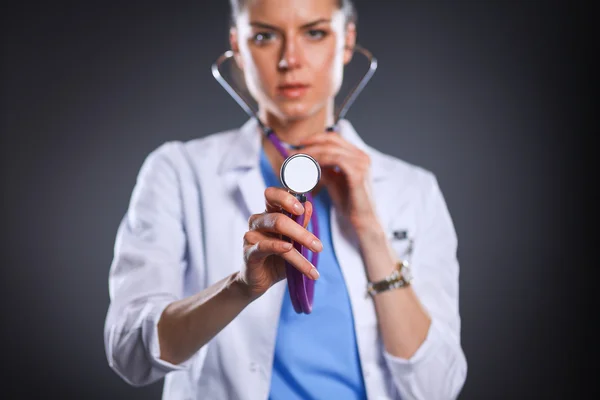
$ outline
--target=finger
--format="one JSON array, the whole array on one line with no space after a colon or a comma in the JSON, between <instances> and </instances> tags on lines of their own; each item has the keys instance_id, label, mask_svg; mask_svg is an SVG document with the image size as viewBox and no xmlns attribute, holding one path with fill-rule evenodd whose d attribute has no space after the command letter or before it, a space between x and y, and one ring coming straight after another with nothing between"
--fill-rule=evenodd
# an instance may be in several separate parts
<instances>
[{"instance_id":1,"label":"finger","mask_svg":"<svg viewBox=\"0 0 600 400\"><path fill-rule=\"evenodd\" d=\"M266 211L269 213L280 212L283 210L296 215L301 215L305 212L304 208L298 199L293 195L282 188L272 187L268 187L264 192L265 199Z\"/></svg>"},{"instance_id":2,"label":"finger","mask_svg":"<svg viewBox=\"0 0 600 400\"><path fill-rule=\"evenodd\" d=\"M283 240L266 236L263 236L262 238L252 245L247 246L246 255L246 262L255 263L264 261L265 258L272 255L281 255L293 249L293 244Z\"/></svg>"},{"instance_id":3,"label":"finger","mask_svg":"<svg viewBox=\"0 0 600 400\"><path fill-rule=\"evenodd\" d=\"M249 230L244 234L243 241L243 245L246 247L252 246L259 242L259 241L264 239L267 238L275 238L282 239L277 235L273 235L271 234L253 230Z\"/></svg>"},{"instance_id":4,"label":"finger","mask_svg":"<svg viewBox=\"0 0 600 400\"><path fill-rule=\"evenodd\" d=\"M269 256L274 255L278 255L310 279L316 280L319 276L318 272L312 263L306 259L303 255L293 248L292 244L281 240L267 237L263 237L261 240L247 247L245 254L246 262L251 263L256 263L264 261Z\"/></svg>"},{"instance_id":5,"label":"finger","mask_svg":"<svg viewBox=\"0 0 600 400\"><path fill-rule=\"evenodd\" d=\"M342 147L351 149L356 147L346 140L340 135L336 133L318 133L307 138L300 142L299 145L305 147L312 145L319 144L334 144Z\"/></svg>"},{"instance_id":6,"label":"finger","mask_svg":"<svg viewBox=\"0 0 600 400\"><path fill-rule=\"evenodd\" d=\"M321 241L312 233L307 230L301 225L282 213L269 213L259 214L252 218L250 224L250 230L278 234L282 235L310 249L315 252L321 252L323 247Z\"/></svg>"},{"instance_id":7,"label":"finger","mask_svg":"<svg viewBox=\"0 0 600 400\"><path fill-rule=\"evenodd\" d=\"M304 256L295 249L292 250L284 253L280 256L283 258L292 266L298 270L303 274L309 278L315 280L319 278L319 274L317 270L311 262L307 260Z\"/></svg>"},{"instance_id":8,"label":"finger","mask_svg":"<svg viewBox=\"0 0 600 400\"><path fill-rule=\"evenodd\" d=\"M360 159L358 155L351 150L334 145L314 145L305 148L301 151L313 157L322 167L337 166L341 168L345 165L350 167L354 165L359 165L358 162Z\"/></svg>"}]
</instances>

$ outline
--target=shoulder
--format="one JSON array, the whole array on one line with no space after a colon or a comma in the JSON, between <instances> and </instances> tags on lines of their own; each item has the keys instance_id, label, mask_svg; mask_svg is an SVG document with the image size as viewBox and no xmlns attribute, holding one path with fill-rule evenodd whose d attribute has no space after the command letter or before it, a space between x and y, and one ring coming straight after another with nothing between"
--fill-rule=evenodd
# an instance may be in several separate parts
<instances>
[{"instance_id":1,"label":"shoulder","mask_svg":"<svg viewBox=\"0 0 600 400\"><path fill-rule=\"evenodd\" d=\"M205 136L187 140L171 140L162 143L152 150L146 157L142 166L142 172L148 169L159 168L167 168L180 172L183 170L195 167L200 163L207 165L214 165L226 154L227 150L235 141L239 139L240 131L239 129L230 129L211 133Z\"/></svg>"},{"instance_id":2,"label":"shoulder","mask_svg":"<svg viewBox=\"0 0 600 400\"><path fill-rule=\"evenodd\" d=\"M197 157L215 156L226 152L227 148L239 138L240 129L230 129L209 134L205 136L188 140L173 140L165 142L161 144L151 152L149 153L148 158L164 158L174 160L179 158L186 153L192 156Z\"/></svg>"},{"instance_id":3,"label":"shoulder","mask_svg":"<svg viewBox=\"0 0 600 400\"><path fill-rule=\"evenodd\" d=\"M377 174L382 178L388 181L391 186L403 191L409 190L416 194L425 195L430 194L432 190L437 190L438 182L436 174L432 171L420 165L412 163L393 155L384 152L369 146L369 151L373 164L377 170Z\"/></svg>"},{"instance_id":4,"label":"shoulder","mask_svg":"<svg viewBox=\"0 0 600 400\"><path fill-rule=\"evenodd\" d=\"M421 191L425 190L436 182L436 178L433 172L419 165L408 162L400 158L387 153L365 142L349 120L341 120L340 124L342 135L349 141L367 152L371 160L371 169L373 181L385 181L387 188L392 191L402 190Z\"/></svg>"}]
</instances>

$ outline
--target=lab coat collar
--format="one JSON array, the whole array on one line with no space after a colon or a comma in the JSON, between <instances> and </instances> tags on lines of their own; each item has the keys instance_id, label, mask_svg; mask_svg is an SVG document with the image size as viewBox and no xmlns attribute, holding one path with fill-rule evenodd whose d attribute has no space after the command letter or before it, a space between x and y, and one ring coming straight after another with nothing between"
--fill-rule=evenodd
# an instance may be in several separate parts
<instances>
[{"instance_id":1,"label":"lab coat collar","mask_svg":"<svg viewBox=\"0 0 600 400\"><path fill-rule=\"evenodd\" d=\"M241 170L258 167L259 163L259 154L261 146L261 134L255 119L250 119L242 125L242 126L234 136L229 149L225 154L220 164L218 172L221 175L236 170Z\"/></svg>"},{"instance_id":2,"label":"lab coat collar","mask_svg":"<svg viewBox=\"0 0 600 400\"><path fill-rule=\"evenodd\" d=\"M234 170L254 169L259 167L259 154L261 147L261 131L256 120L252 118L245 122L239 130L232 143L230 149L226 154L221 163L219 169L219 175ZM388 158L378 151L365 143L348 120L342 119L338 123L341 136L368 154L371 159L371 171L373 180L377 181L386 177L391 169Z\"/></svg>"}]
</instances>

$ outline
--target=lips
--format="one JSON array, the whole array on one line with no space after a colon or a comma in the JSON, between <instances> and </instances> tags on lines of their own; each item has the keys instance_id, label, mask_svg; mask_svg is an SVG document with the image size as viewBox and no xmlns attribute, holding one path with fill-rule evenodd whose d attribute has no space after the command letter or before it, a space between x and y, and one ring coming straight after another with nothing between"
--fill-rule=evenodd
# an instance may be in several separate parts
<instances>
[{"instance_id":1,"label":"lips","mask_svg":"<svg viewBox=\"0 0 600 400\"><path fill-rule=\"evenodd\" d=\"M278 87L282 89L285 88L301 88L310 86L308 84L298 83L287 83L285 84L279 85Z\"/></svg>"},{"instance_id":2,"label":"lips","mask_svg":"<svg viewBox=\"0 0 600 400\"><path fill-rule=\"evenodd\" d=\"M278 94L286 98L295 99L299 98L305 95L308 90L310 86L308 84L298 83L288 83L277 86Z\"/></svg>"}]
</instances>

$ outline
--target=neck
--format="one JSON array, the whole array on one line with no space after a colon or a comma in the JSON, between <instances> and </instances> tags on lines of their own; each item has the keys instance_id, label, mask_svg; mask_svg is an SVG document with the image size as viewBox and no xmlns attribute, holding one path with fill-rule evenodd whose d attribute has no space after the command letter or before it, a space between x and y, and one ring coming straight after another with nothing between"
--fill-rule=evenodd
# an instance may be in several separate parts
<instances>
[{"instance_id":1,"label":"neck","mask_svg":"<svg viewBox=\"0 0 600 400\"><path fill-rule=\"evenodd\" d=\"M330 106L325 108L308 118L295 120L284 120L272 114L261 111L259 115L262 121L274 131L280 141L290 145L297 145L303 140L315 134L324 133L326 128L334 123L333 111L333 101ZM281 155L272 143L262 134L262 144L267 157L274 171L279 171L284 160ZM313 191L313 195L320 191L321 183Z\"/></svg>"},{"instance_id":2,"label":"neck","mask_svg":"<svg viewBox=\"0 0 600 400\"><path fill-rule=\"evenodd\" d=\"M307 118L295 119L283 119L271 113L261 110L259 114L262 121L269 127L274 130L279 140L290 145L297 145L304 140L316 134L323 133L327 127L333 124L333 117L332 106L324 107L321 110Z\"/></svg>"}]
</instances>

